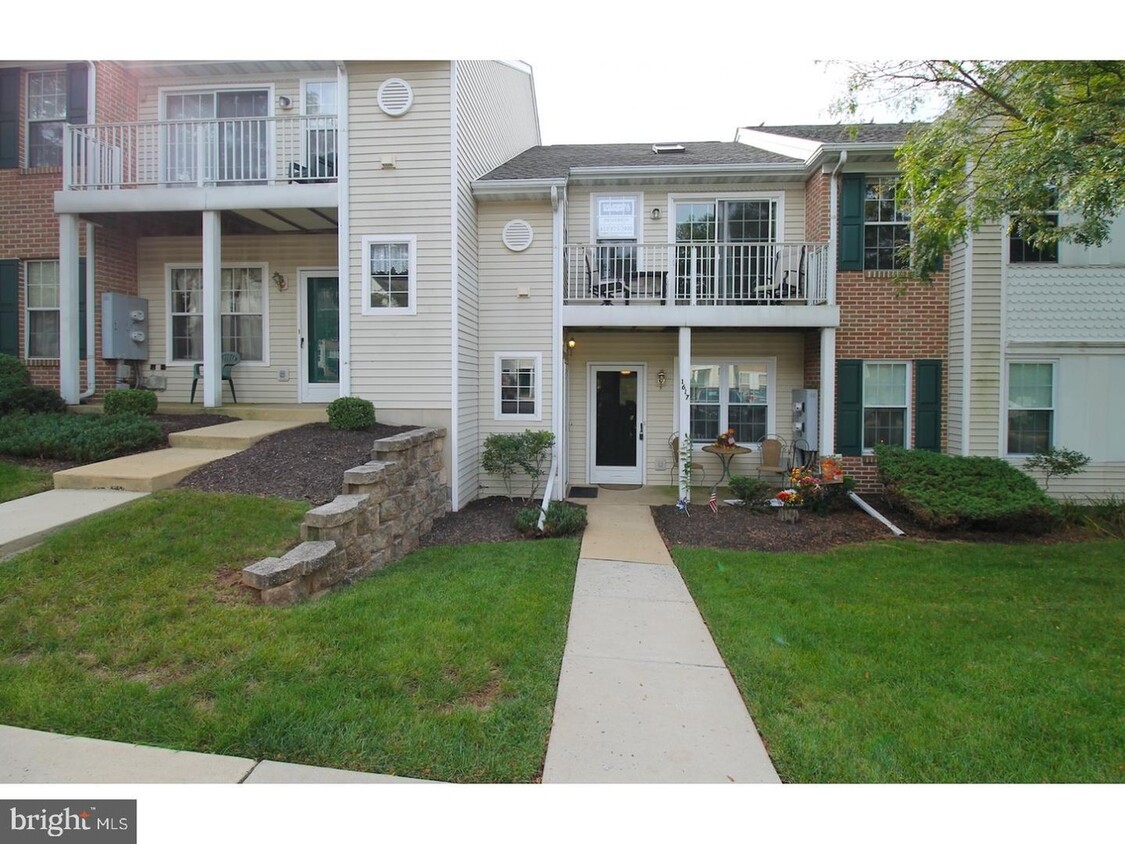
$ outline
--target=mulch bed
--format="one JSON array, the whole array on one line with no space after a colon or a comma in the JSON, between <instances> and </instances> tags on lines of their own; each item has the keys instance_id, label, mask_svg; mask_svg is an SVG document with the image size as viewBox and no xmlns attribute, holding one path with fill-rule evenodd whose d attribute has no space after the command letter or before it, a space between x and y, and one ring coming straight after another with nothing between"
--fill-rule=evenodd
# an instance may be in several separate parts
<instances>
[{"instance_id":1,"label":"mulch bed","mask_svg":"<svg viewBox=\"0 0 1125 844\"><path fill-rule=\"evenodd\" d=\"M308 501L314 505L326 504L341 493L344 472L371 460L372 447L375 440L412 429L416 426L391 426L379 424L370 430L350 431L332 429L327 423L313 423L278 432L263 439L248 449L199 468L180 482L179 487L211 492L239 493Z\"/></svg>"},{"instance_id":2,"label":"mulch bed","mask_svg":"<svg viewBox=\"0 0 1125 844\"><path fill-rule=\"evenodd\" d=\"M501 542L521 540L525 538L515 529L515 518L520 509L538 505L533 503L527 504L518 499L513 500L500 496L479 499L468 504L455 513L450 513L436 521L431 532L421 539L421 546L459 545L474 543Z\"/></svg>"}]
</instances>

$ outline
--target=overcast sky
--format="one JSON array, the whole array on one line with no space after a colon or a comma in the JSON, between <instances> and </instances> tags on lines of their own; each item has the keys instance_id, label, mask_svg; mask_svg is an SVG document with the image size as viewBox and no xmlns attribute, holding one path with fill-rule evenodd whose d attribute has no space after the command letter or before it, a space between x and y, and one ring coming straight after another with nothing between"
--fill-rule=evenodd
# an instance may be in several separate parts
<instances>
[{"instance_id":1,"label":"overcast sky","mask_svg":"<svg viewBox=\"0 0 1125 844\"><path fill-rule=\"evenodd\" d=\"M989 5L981 0L945 0L938 6L895 0L866 0L860 6L816 0L766 3L761 0L554 0L410 0L396 4L372 0L331 7L346 13L321 16L307 0L275 0L267 6L223 0L191 0L192 15L153 12L151 0L116 0L112 13L85 25L23 32L43 57L159 59L244 58L497 58L526 61L534 72L544 144L732 140L738 126L838 122L828 107L845 92L844 67L823 60L926 57L1057 58L1097 55L1113 58L1123 54L1115 26L1091 27L1089 21L1105 17L1082 8L1096 0L1069 0L1065 17L1054 0L1021 0L1019 16L1006 4ZM903 116L887 108L861 114L864 120L895 121ZM74 21L85 6L82 0L62 0L62 15ZM106 30L93 36L100 22Z\"/></svg>"}]
</instances>

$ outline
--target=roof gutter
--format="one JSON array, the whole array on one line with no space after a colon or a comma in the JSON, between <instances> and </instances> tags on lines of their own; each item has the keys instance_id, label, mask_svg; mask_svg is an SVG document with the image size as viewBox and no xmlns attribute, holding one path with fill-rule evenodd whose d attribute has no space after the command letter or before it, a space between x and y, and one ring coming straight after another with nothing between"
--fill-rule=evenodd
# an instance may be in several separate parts
<instances>
[{"instance_id":1,"label":"roof gutter","mask_svg":"<svg viewBox=\"0 0 1125 844\"><path fill-rule=\"evenodd\" d=\"M642 167L586 167L570 168L571 182L582 179L607 180L641 176L648 177L688 176L701 174L710 175L802 174L805 169L804 162L790 164L769 163L736 165L726 164L712 164L666 165Z\"/></svg>"},{"instance_id":2,"label":"roof gutter","mask_svg":"<svg viewBox=\"0 0 1125 844\"><path fill-rule=\"evenodd\" d=\"M528 195L540 195L544 198L550 198L553 193L565 187L568 181L564 178L553 178L551 179L517 179L495 180L477 180L472 183L471 188L474 196L482 199L495 198L504 198L513 194Z\"/></svg>"}]
</instances>

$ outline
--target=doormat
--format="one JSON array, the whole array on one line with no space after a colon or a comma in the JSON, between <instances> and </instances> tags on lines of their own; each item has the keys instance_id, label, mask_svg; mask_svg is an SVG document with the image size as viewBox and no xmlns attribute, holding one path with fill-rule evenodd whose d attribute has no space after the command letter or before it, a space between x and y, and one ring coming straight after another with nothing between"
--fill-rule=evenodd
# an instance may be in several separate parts
<instances>
[{"instance_id":1,"label":"doormat","mask_svg":"<svg viewBox=\"0 0 1125 844\"><path fill-rule=\"evenodd\" d=\"M599 490L595 487L588 487L572 486L567 497L574 498L596 498Z\"/></svg>"},{"instance_id":2,"label":"doormat","mask_svg":"<svg viewBox=\"0 0 1125 844\"><path fill-rule=\"evenodd\" d=\"M642 489L643 485L638 484L634 485L624 484L599 484L600 488L608 490L621 491L629 491Z\"/></svg>"}]
</instances>

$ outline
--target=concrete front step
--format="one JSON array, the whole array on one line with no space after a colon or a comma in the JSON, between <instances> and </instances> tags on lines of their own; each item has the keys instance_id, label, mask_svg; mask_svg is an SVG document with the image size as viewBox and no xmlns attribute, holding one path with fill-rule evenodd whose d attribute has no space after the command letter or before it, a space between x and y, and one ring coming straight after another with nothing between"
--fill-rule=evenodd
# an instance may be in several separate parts
<instances>
[{"instance_id":1,"label":"concrete front step","mask_svg":"<svg viewBox=\"0 0 1125 844\"><path fill-rule=\"evenodd\" d=\"M136 454L56 472L53 477L55 489L119 489L138 492L151 492L172 487L198 467L237 453L240 449L173 448Z\"/></svg>"},{"instance_id":2,"label":"concrete front step","mask_svg":"<svg viewBox=\"0 0 1125 844\"><path fill-rule=\"evenodd\" d=\"M299 421L276 421L241 420L228 423L189 430L170 434L168 438L171 446L178 448L207 449L245 449L267 436L306 423Z\"/></svg>"}]
</instances>

